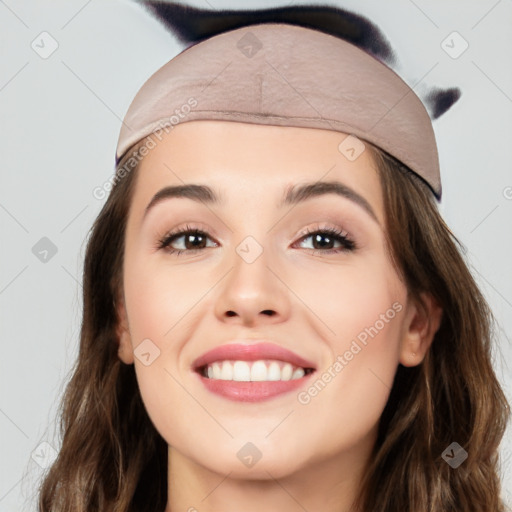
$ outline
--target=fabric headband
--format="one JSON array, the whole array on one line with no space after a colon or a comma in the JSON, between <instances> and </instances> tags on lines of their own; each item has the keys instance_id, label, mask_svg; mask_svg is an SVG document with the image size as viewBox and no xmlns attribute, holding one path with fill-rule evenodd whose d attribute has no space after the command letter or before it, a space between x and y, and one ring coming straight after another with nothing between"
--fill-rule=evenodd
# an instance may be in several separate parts
<instances>
[{"instance_id":1,"label":"fabric headband","mask_svg":"<svg viewBox=\"0 0 512 512\"><path fill-rule=\"evenodd\" d=\"M191 46L169 61L149 78L135 96L125 116L118 141L116 156L118 162L130 147L149 135L166 133L176 124L196 120L222 120L271 125L328 129L343 132L374 144L403 163L427 183L437 198L442 197L437 147L430 117L423 103L410 87L390 68L351 43L317 30L284 23L262 23L221 33Z\"/></svg>"}]
</instances>

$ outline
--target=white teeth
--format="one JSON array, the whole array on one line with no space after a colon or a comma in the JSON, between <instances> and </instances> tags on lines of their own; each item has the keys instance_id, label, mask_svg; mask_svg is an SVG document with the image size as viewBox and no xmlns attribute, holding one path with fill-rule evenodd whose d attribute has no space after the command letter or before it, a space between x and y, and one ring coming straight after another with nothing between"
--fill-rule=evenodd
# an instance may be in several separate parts
<instances>
[{"instance_id":1,"label":"white teeth","mask_svg":"<svg viewBox=\"0 0 512 512\"><path fill-rule=\"evenodd\" d=\"M304 369L302 368L297 368L293 373L292 375L292 379L296 379L301 378L305 375Z\"/></svg>"},{"instance_id":2,"label":"white teeth","mask_svg":"<svg viewBox=\"0 0 512 512\"><path fill-rule=\"evenodd\" d=\"M267 380L272 381L277 381L281 379L281 372L279 364L275 361L274 361L270 363L268 370L267 376Z\"/></svg>"},{"instance_id":3,"label":"white teeth","mask_svg":"<svg viewBox=\"0 0 512 512\"><path fill-rule=\"evenodd\" d=\"M232 380L237 381L251 381L251 369L248 363L244 361L236 361L233 365L233 373ZM225 362L224 364L230 364Z\"/></svg>"},{"instance_id":4,"label":"white teeth","mask_svg":"<svg viewBox=\"0 0 512 512\"><path fill-rule=\"evenodd\" d=\"M229 362L225 361L222 365L221 374L220 379L225 380L233 380L233 367Z\"/></svg>"},{"instance_id":5,"label":"white teeth","mask_svg":"<svg viewBox=\"0 0 512 512\"><path fill-rule=\"evenodd\" d=\"M305 376L305 370L300 367L296 367L289 363L274 360L242 361L230 361L229 360L216 362L207 366L204 375L211 379L222 380L229 380L243 382L254 381L285 381L299 379Z\"/></svg>"},{"instance_id":6,"label":"white teeth","mask_svg":"<svg viewBox=\"0 0 512 512\"><path fill-rule=\"evenodd\" d=\"M251 381L265 381L267 378L267 368L264 362L265 361L257 361L252 364L251 371Z\"/></svg>"},{"instance_id":7,"label":"white teeth","mask_svg":"<svg viewBox=\"0 0 512 512\"><path fill-rule=\"evenodd\" d=\"M281 371L281 380L285 380L286 381L291 379L292 377L293 372L293 368L291 364L287 363L283 366L283 367Z\"/></svg>"},{"instance_id":8,"label":"white teeth","mask_svg":"<svg viewBox=\"0 0 512 512\"><path fill-rule=\"evenodd\" d=\"M212 370L214 380L215 379L220 379L221 377L221 368L219 364L220 363L214 363L212 366Z\"/></svg>"}]
</instances>

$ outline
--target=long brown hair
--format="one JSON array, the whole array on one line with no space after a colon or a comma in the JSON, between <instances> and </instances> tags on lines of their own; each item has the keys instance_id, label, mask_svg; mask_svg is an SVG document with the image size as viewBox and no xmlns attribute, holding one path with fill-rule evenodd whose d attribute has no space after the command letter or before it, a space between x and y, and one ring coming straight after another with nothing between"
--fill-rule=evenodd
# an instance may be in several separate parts
<instances>
[{"instance_id":1,"label":"long brown hair","mask_svg":"<svg viewBox=\"0 0 512 512\"><path fill-rule=\"evenodd\" d=\"M368 144L377 164L381 180L385 208L389 251L397 270L405 281L412 296L419 299L421 292L430 292L444 310L442 324L423 363L414 369L399 366L389 399L381 418L377 443L363 482L358 502L364 512L504 512L504 506L499 497L498 450L509 413L509 407L491 365L491 342L492 316L463 259L457 241L441 218L431 192L423 182L396 160ZM132 157L145 141L141 141L129 151L117 167L115 184L91 230L86 252L83 277L83 317L78 358L58 411L62 444L57 458L42 481L39 493L39 512L142 512L163 512L167 503L167 444L150 421L139 392L133 365L125 365L118 357L117 321L115 301L121 292L125 228L139 164ZM456 470L440 456L454 440L467 451L468 457Z\"/></svg>"},{"instance_id":2,"label":"long brown hair","mask_svg":"<svg viewBox=\"0 0 512 512\"><path fill-rule=\"evenodd\" d=\"M385 209L386 233L389 251L397 272L402 276L412 297L421 303L420 293L429 292L443 309L442 323L421 366L409 368L399 365L388 401L381 418L377 443L362 486L361 500L364 511L381 512L401 511L430 512L503 512L505 507L500 498L500 482L498 469L498 450L510 413L509 405L492 367L492 337L495 323L492 313L463 259L464 248L440 216L434 197L424 182L401 163L377 148L368 145L379 171ZM442 455L454 441L467 452L467 458L459 467L453 468Z\"/></svg>"}]
</instances>

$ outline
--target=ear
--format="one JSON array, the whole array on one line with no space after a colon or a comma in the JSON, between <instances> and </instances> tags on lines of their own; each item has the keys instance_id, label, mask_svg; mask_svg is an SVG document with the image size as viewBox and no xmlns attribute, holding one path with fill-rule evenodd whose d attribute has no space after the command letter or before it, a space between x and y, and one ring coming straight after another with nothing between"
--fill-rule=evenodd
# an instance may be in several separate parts
<instances>
[{"instance_id":1,"label":"ear","mask_svg":"<svg viewBox=\"0 0 512 512\"><path fill-rule=\"evenodd\" d=\"M134 362L133 348L129 328L124 298L121 298L115 302L117 321L116 332L118 343L118 355L122 362L126 364L133 364Z\"/></svg>"},{"instance_id":2,"label":"ear","mask_svg":"<svg viewBox=\"0 0 512 512\"><path fill-rule=\"evenodd\" d=\"M419 301L411 301L406 312L406 320L405 329L400 350L400 364L410 367L419 365L423 360L440 326L443 311L436 301L430 294L422 293Z\"/></svg>"}]
</instances>

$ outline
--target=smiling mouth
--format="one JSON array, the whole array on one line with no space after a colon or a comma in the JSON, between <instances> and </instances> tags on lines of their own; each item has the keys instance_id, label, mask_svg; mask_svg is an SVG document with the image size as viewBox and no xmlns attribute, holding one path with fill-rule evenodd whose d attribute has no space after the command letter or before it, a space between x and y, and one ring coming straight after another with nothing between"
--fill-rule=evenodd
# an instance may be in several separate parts
<instances>
[{"instance_id":1,"label":"smiling mouth","mask_svg":"<svg viewBox=\"0 0 512 512\"><path fill-rule=\"evenodd\" d=\"M218 346L202 355L192 363L192 368L202 384L209 392L230 400L242 402L253 402L264 401L282 395L288 395L293 391L305 385L315 371L314 363L285 348L274 343L263 340L257 343L229 343Z\"/></svg>"},{"instance_id":2,"label":"smiling mouth","mask_svg":"<svg viewBox=\"0 0 512 512\"><path fill-rule=\"evenodd\" d=\"M203 377L212 380L218 380L240 382L268 382L298 380L313 372L314 368L307 368L294 365L288 362L277 360L262 359L253 361L237 360L230 360L218 361L199 367L196 371Z\"/></svg>"}]
</instances>

